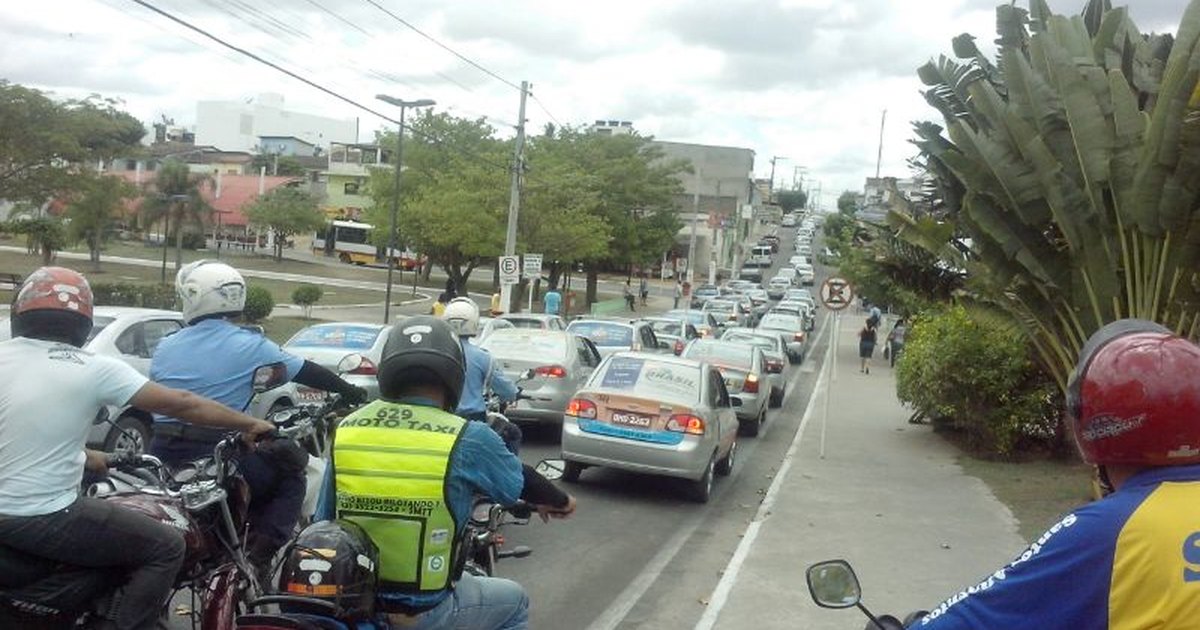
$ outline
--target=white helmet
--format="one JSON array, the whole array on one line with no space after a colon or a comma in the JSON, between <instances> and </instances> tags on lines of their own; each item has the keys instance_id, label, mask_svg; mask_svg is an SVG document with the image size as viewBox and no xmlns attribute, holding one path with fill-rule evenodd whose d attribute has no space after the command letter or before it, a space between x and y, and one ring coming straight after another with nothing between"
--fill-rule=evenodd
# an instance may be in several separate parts
<instances>
[{"instance_id":1,"label":"white helmet","mask_svg":"<svg viewBox=\"0 0 1200 630\"><path fill-rule=\"evenodd\" d=\"M450 301L445 308L443 318L459 336L474 336L479 332L480 310L474 301L466 297L459 297Z\"/></svg>"},{"instance_id":2,"label":"white helmet","mask_svg":"<svg viewBox=\"0 0 1200 630\"><path fill-rule=\"evenodd\" d=\"M238 271L229 265L215 260L200 260L181 267L176 278L176 292L182 304L182 312L185 320L190 325L200 318L212 315L237 315L243 311L246 300L246 287L244 279Z\"/></svg>"}]
</instances>

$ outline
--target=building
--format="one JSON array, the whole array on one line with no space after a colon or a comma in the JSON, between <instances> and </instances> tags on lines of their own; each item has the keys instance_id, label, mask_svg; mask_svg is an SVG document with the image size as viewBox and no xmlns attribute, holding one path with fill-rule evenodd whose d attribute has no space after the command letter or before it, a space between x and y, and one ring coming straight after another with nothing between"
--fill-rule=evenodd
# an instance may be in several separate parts
<instances>
[{"instance_id":1,"label":"building","mask_svg":"<svg viewBox=\"0 0 1200 630\"><path fill-rule=\"evenodd\" d=\"M604 120L596 120L589 128L589 132L601 135L632 135L634 132L632 121Z\"/></svg>"},{"instance_id":2,"label":"building","mask_svg":"<svg viewBox=\"0 0 1200 630\"><path fill-rule=\"evenodd\" d=\"M333 142L352 143L358 141L358 119L338 119L284 109L284 98L277 94L261 94L246 101L201 101L197 103L195 144L214 146L226 151L252 152L258 147L260 136L294 138L326 151Z\"/></svg>"},{"instance_id":3,"label":"building","mask_svg":"<svg viewBox=\"0 0 1200 630\"><path fill-rule=\"evenodd\" d=\"M317 156L324 152L323 148L294 136L259 136L257 147L261 154L294 157L302 157Z\"/></svg>"},{"instance_id":4,"label":"building","mask_svg":"<svg viewBox=\"0 0 1200 630\"><path fill-rule=\"evenodd\" d=\"M319 188L323 185L325 196L325 213L331 218L361 220L364 212L373 202L369 191L370 167L391 166L391 152L376 144L354 144L332 143L327 156L326 168L319 174L314 186Z\"/></svg>"},{"instance_id":5,"label":"building","mask_svg":"<svg viewBox=\"0 0 1200 630\"><path fill-rule=\"evenodd\" d=\"M857 217L863 220L875 222L885 222L894 195L899 195L910 201L915 200L924 187L924 180L920 177L904 179L893 177L867 177L865 183L864 190Z\"/></svg>"}]
</instances>

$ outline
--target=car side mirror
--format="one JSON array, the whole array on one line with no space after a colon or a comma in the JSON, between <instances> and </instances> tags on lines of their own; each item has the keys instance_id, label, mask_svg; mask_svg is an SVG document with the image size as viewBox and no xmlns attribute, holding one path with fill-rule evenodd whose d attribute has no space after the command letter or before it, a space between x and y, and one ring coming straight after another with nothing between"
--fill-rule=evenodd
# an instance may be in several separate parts
<instances>
[{"instance_id":1,"label":"car side mirror","mask_svg":"<svg viewBox=\"0 0 1200 630\"><path fill-rule=\"evenodd\" d=\"M252 388L255 393L262 393L281 386L287 382L287 368L282 362L278 362L261 366L256 369L253 374Z\"/></svg>"},{"instance_id":2,"label":"car side mirror","mask_svg":"<svg viewBox=\"0 0 1200 630\"><path fill-rule=\"evenodd\" d=\"M861 599L861 587L852 568L845 560L831 560L812 565L806 570L806 577L810 593L816 605L826 608L841 609L859 606Z\"/></svg>"},{"instance_id":3,"label":"car side mirror","mask_svg":"<svg viewBox=\"0 0 1200 630\"><path fill-rule=\"evenodd\" d=\"M561 459L543 459L536 464L534 468L536 472L540 474L547 479L552 481L561 479L564 475L565 465L565 461Z\"/></svg>"}]
</instances>

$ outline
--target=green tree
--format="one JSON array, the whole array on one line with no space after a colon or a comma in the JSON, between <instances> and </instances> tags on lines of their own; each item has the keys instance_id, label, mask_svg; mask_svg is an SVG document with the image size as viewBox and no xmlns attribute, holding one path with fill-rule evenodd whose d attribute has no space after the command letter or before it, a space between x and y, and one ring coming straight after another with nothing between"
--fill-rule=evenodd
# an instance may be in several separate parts
<instances>
[{"instance_id":1,"label":"green tree","mask_svg":"<svg viewBox=\"0 0 1200 630\"><path fill-rule=\"evenodd\" d=\"M1091 0L1080 17L1054 15L1044 0L1031 0L1029 11L1009 4L997 8L999 64L993 64L966 33L952 40L955 60L943 56L919 69L929 103L941 113L946 125L917 124L917 143L948 201L944 219L972 240L969 252L956 251L931 236L902 206L891 220L902 236L972 274L974 286L1019 321L1060 386L1064 385L1084 340L1101 325L1124 316L1155 320L1194 337L1200 324L1200 186L1200 103L1195 59L1200 58L1200 0L1191 0L1182 16L1178 38L1142 35L1124 9L1112 9L1106 0Z\"/></svg>"},{"instance_id":2,"label":"green tree","mask_svg":"<svg viewBox=\"0 0 1200 630\"><path fill-rule=\"evenodd\" d=\"M260 153L253 156L250 163L252 172L258 174L264 167L267 175L290 176L301 176L305 174L305 169L299 160L292 156L265 154Z\"/></svg>"},{"instance_id":3,"label":"green tree","mask_svg":"<svg viewBox=\"0 0 1200 630\"><path fill-rule=\"evenodd\" d=\"M320 300L323 295L323 290L319 285L309 284L306 283L301 285L294 290L292 294L292 299L295 304L300 305L303 309L305 318L310 320L311 316L312 306Z\"/></svg>"},{"instance_id":4,"label":"green tree","mask_svg":"<svg viewBox=\"0 0 1200 630\"><path fill-rule=\"evenodd\" d=\"M776 203L782 208L785 213L789 213L798 209L802 209L806 206L808 197L807 192L801 189L787 190L775 192Z\"/></svg>"},{"instance_id":5,"label":"green tree","mask_svg":"<svg viewBox=\"0 0 1200 630\"><path fill-rule=\"evenodd\" d=\"M851 216L855 215L857 211L857 194L850 190L846 190L841 193L837 200L837 207L840 214Z\"/></svg>"},{"instance_id":6,"label":"green tree","mask_svg":"<svg viewBox=\"0 0 1200 630\"><path fill-rule=\"evenodd\" d=\"M512 145L494 138L494 129L483 120L469 120L442 113L425 113L409 121L414 133L405 135L403 147L403 174L398 226L398 244L418 250L444 270L461 294L474 269L486 261L492 261L503 252L509 191L509 153ZM373 226L389 226L395 190L393 167L372 168L370 189L374 202L366 214ZM376 246L385 247L389 238L388 229L377 229L373 232ZM382 135L380 143L394 147L397 137L393 131Z\"/></svg>"},{"instance_id":7,"label":"green tree","mask_svg":"<svg viewBox=\"0 0 1200 630\"><path fill-rule=\"evenodd\" d=\"M55 101L42 92L0 80L0 129L5 130L0 136L0 198L16 202L26 201L39 206L51 197L71 190L78 170L94 169L97 162L138 151L145 129L139 121L117 108L118 101L94 96L80 100Z\"/></svg>"},{"instance_id":8,"label":"green tree","mask_svg":"<svg viewBox=\"0 0 1200 630\"><path fill-rule=\"evenodd\" d=\"M175 264L176 272L182 265L182 255L184 228L189 225L202 233L206 221L213 211L202 195L202 188L211 183L211 178L206 175L192 173L186 163L173 159L167 159L159 168L154 179L148 186L139 211L143 219L143 224L147 226L161 219L166 221L169 231L168 238L173 237L175 242ZM163 247L168 246L164 240Z\"/></svg>"},{"instance_id":9,"label":"green tree","mask_svg":"<svg viewBox=\"0 0 1200 630\"><path fill-rule=\"evenodd\" d=\"M27 248L31 254L40 253L43 265L49 265L53 262L55 253L63 248L67 242L67 238L63 223L59 218L38 213L30 216L22 216L3 225L1 231L25 235L27 242Z\"/></svg>"},{"instance_id":10,"label":"green tree","mask_svg":"<svg viewBox=\"0 0 1200 630\"><path fill-rule=\"evenodd\" d=\"M275 234L274 259L281 262L285 239L296 234L317 229L323 225L325 220L316 198L303 189L289 186L280 186L259 197L245 211L247 217L253 225L270 229Z\"/></svg>"},{"instance_id":11,"label":"green tree","mask_svg":"<svg viewBox=\"0 0 1200 630\"><path fill-rule=\"evenodd\" d=\"M274 308L275 304L274 298L269 290L261 286L253 285L249 285L247 288L245 305L243 311L243 316L248 322L255 323L269 317Z\"/></svg>"},{"instance_id":12,"label":"green tree","mask_svg":"<svg viewBox=\"0 0 1200 630\"><path fill-rule=\"evenodd\" d=\"M83 178L79 194L67 205L66 216L70 219L67 228L67 235L70 240L76 242L85 242L88 246L90 259L95 269L99 269L101 248L108 238L118 212L122 209L125 201L136 196L137 190L133 185L118 177L112 176L95 176Z\"/></svg>"}]
</instances>

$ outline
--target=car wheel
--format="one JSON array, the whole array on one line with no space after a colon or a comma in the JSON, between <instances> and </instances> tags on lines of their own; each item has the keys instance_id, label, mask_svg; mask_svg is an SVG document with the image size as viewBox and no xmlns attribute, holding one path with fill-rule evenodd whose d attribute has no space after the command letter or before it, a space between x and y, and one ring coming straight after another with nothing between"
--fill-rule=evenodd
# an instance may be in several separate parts
<instances>
[{"instance_id":1,"label":"car wheel","mask_svg":"<svg viewBox=\"0 0 1200 630\"><path fill-rule=\"evenodd\" d=\"M717 475L724 476L728 476L732 474L736 461L736 456L738 444L735 439L725 457L718 461L715 471Z\"/></svg>"},{"instance_id":2,"label":"car wheel","mask_svg":"<svg viewBox=\"0 0 1200 630\"><path fill-rule=\"evenodd\" d=\"M700 503L707 503L711 497L712 488L714 476L714 457L710 459L700 479L690 482L688 489L688 495L694 501Z\"/></svg>"},{"instance_id":3,"label":"car wheel","mask_svg":"<svg viewBox=\"0 0 1200 630\"><path fill-rule=\"evenodd\" d=\"M755 437L759 435L763 423L763 419L765 415L765 411L763 409L757 417L752 420L741 422L739 426L742 434L749 437Z\"/></svg>"},{"instance_id":4,"label":"car wheel","mask_svg":"<svg viewBox=\"0 0 1200 630\"><path fill-rule=\"evenodd\" d=\"M785 396L785 389L781 388L777 390L777 394L774 390L769 403L771 408L778 408L782 406L782 403Z\"/></svg>"},{"instance_id":5,"label":"car wheel","mask_svg":"<svg viewBox=\"0 0 1200 630\"><path fill-rule=\"evenodd\" d=\"M564 464L562 480L569 483L576 483L578 482L584 466L580 463L568 460L564 460Z\"/></svg>"},{"instance_id":6,"label":"car wheel","mask_svg":"<svg viewBox=\"0 0 1200 630\"><path fill-rule=\"evenodd\" d=\"M117 420L114 427L109 431L104 443L104 448L106 452L116 453L120 452L127 453L141 454L146 452L151 439L151 435L149 427L139 419L130 415L124 415Z\"/></svg>"},{"instance_id":7,"label":"car wheel","mask_svg":"<svg viewBox=\"0 0 1200 630\"><path fill-rule=\"evenodd\" d=\"M800 362L800 358L796 354L788 353L788 358L789 364L794 365Z\"/></svg>"}]
</instances>

